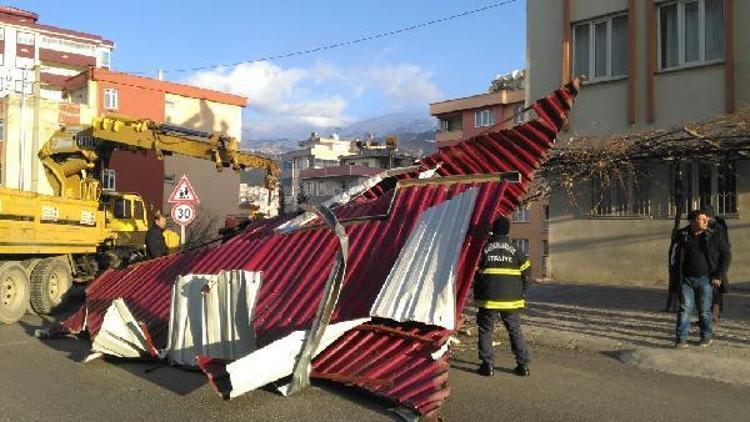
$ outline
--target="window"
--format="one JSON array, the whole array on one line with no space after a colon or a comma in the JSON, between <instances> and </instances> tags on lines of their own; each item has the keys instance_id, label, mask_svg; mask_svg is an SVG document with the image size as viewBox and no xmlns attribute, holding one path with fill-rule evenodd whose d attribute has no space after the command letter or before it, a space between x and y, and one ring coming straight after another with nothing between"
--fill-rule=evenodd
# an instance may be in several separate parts
<instances>
[{"instance_id":1,"label":"window","mask_svg":"<svg viewBox=\"0 0 750 422\"><path fill-rule=\"evenodd\" d=\"M475 127L481 127L494 125L495 121L494 116L494 111L487 109L475 112Z\"/></svg>"},{"instance_id":2,"label":"window","mask_svg":"<svg viewBox=\"0 0 750 422\"><path fill-rule=\"evenodd\" d=\"M724 0L681 0L659 6L658 14L659 36L659 69L667 69L709 63L722 60L724 56Z\"/></svg>"},{"instance_id":3,"label":"window","mask_svg":"<svg viewBox=\"0 0 750 422\"><path fill-rule=\"evenodd\" d=\"M646 177L627 178L626 180L620 180L614 177L605 183L598 179L593 180L592 185L592 205L591 214L595 216L624 217L641 217L650 216L651 210L651 203L649 195L649 179Z\"/></svg>"},{"instance_id":4,"label":"window","mask_svg":"<svg viewBox=\"0 0 750 422\"><path fill-rule=\"evenodd\" d=\"M628 69L627 57L628 49L628 14L622 14L575 24L573 31L573 45L574 75L586 75L590 81L614 79L626 76Z\"/></svg>"},{"instance_id":5,"label":"window","mask_svg":"<svg viewBox=\"0 0 750 422\"><path fill-rule=\"evenodd\" d=\"M524 108L525 108L523 104L516 104L513 108L514 117L513 122L514 120L514 124L522 124L524 121Z\"/></svg>"},{"instance_id":6,"label":"window","mask_svg":"<svg viewBox=\"0 0 750 422\"><path fill-rule=\"evenodd\" d=\"M102 191L116 191L116 171L113 169L104 169L102 173Z\"/></svg>"},{"instance_id":7,"label":"window","mask_svg":"<svg viewBox=\"0 0 750 422\"><path fill-rule=\"evenodd\" d=\"M134 218L139 220L143 220L144 218L145 213L144 209L144 205L142 201L135 201L134 204Z\"/></svg>"},{"instance_id":8,"label":"window","mask_svg":"<svg viewBox=\"0 0 750 422\"><path fill-rule=\"evenodd\" d=\"M118 90L109 88L104 90L104 108L110 110L114 110L118 109Z\"/></svg>"},{"instance_id":9,"label":"window","mask_svg":"<svg viewBox=\"0 0 750 422\"><path fill-rule=\"evenodd\" d=\"M529 222L528 208L525 206L518 206L514 212L512 216L512 220L515 222Z\"/></svg>"},{"instance_id":10,"label":"window","mask_svg":"<svg viewBox=\"0 0 750 422\"><path fill-rule=\"evenodd\" d=\"M100 66L105 67L110 67L110 62L111 52L108 50L102 50L100 53Z\"/></svg>"},{"instance_id":11,"label":"window","mask_svg":"<svg viewBox=\"0 0 750 422\"><path fill-rule=\"evenodd\" d=\"M132 202L129 200L120 198L115 201L114 208L114 216L117 218L129 219L132 218Z\"/></svg>"},{"instance_id":12,"label":"window","mask_svg":"<svg viewBox=\"0 0 750 422\"><path fill-rule=\"evenodd\" d=\"M17 35L17 43L19 44L28 45L32 46L35 45L34 38L34 34L25 32L18 32Z\"/></svg>"},{"instance_id":13,"label":"window","mask_svg":"<svg viewBox=\"0 0 750 422\"><path fill-rule=\"evenodd\" d=\"M20 69L31 69L35 66L35 61L33 57L23 57L17 56L16 59L16 67Z\"/></svg>"},{"instance_id":14,"label":"window","mask_svg":"<svg viewBox=\"0 0 750 422\"><path fill-rule=\"evenodd\" d=\"M528 256L530 252L530 243L529 239L513 239L512 241L515 247L525 255Z\"/></svg>"},{"instance_id":15,"label":"window","mask_svg":"<svg viewBox=\"0 0 750 422\"><path fill-rule=\"evenodd\" d=\"M683 197L681 207L683 214L700 207L708 205L712 206L717 214L721 215L737 213L737 188L736 163L732 160L723 160L717 164L695 161L681 163L680 174L673 170L672 175L672 190L670 199L672 216L676 212L674 201L674 196L680 181L682 182Z\"/></svg>"},{"instance_id":16,"label":"window","mask_svg":"<svg viewBox=\"0 0 750 422\"><path fill-rule=\"evenodd\" d=\"M439 128L441 132L448 132L458 130L462 130L462 115L454 115L452 116L444 117L439 119Z\"/></svg>"},{"instance_id":17,"label":"window","mask_svg":"<svg viewBox=\"0 0 750 422\"><path fill-rule=\"evenodd\" d=\"M90 56L94 56L96 48L93 44L78 43L70 40L50 37L46 36L41 36L41 47L47 48L59 51Z\"/></svg>"}]
</instances>

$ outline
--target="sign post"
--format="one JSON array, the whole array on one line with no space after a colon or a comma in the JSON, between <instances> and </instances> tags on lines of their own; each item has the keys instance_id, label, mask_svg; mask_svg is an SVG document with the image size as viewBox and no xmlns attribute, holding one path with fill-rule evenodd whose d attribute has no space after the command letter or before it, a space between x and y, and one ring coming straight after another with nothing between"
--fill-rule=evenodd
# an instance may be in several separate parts
<instances>
[{"instance_id":1,"label":"sign post","mask_svg":"<svg viewBox=\"0 0 750 422\"><path fill-rule=\"evenodd\" d=\"M167 202L173 204L170 213L172 218L181 228L180 241L181 245L185 245L186 231L186 226L193 222L195 218L195 206L200 203L200 199L190 183L186 175L183 175L173 190Z\"/></svg>"}]
</instances>

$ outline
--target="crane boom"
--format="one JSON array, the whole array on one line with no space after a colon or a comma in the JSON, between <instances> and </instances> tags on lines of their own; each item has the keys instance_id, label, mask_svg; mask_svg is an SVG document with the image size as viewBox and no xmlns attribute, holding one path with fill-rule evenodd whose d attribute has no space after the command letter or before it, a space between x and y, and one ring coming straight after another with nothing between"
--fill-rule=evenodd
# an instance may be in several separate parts
<instances>
[{"instance_id":1,"label":"crane boom","mask_svg":"<svg viewBox=\"0 0 750 422\"><path fill-rule=\"evenodd\" d=\"M214 162L218 171L226 167L236 170L251 168L266 170L266 187L271 190L276 189L278 182L279 167L275 161L267 157L240 151L239 143L235 138L217 133L211 133L160 123L145 119L134 119L122 116L108 115L93 119L91 126L64 127L56 132L40 151L39 156L49 175L56 195L68 198L98 200L99 181L96 175L102 162L107 163L113 150L154 150L159 160L165 155L180 155Z\"/></svg>"}]
</instances>

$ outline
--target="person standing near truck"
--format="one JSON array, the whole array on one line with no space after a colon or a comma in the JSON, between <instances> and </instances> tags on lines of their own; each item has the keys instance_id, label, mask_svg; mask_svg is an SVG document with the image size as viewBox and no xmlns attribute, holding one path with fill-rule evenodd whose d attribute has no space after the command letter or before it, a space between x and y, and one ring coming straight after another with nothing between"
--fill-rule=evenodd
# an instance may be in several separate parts
<instances>
[{"instance_id":1,"label":"person standing near truck","mask_svg":"<svg viewBox=\"0 0 750 422\"><path fill-rule=\"evenodd\" d=\"M158 213L154 217L153 221L146 234L146 250L149 259L152 259L167 255L167 251L168 251L164 234L167 222L166 218L162 214Z\"/></svg>"}]
</instances>

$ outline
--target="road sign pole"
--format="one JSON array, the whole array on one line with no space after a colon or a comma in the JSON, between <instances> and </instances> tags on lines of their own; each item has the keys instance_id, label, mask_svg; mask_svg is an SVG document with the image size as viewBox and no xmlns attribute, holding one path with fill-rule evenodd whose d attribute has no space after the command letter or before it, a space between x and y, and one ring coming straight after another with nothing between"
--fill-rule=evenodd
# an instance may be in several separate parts
<instances>
[{"instance_id":1,"label":"road sign pole","mask_svg":"<svg viewBox=\"0 0 750 422\"><path fill-rule=\"evenodd\" d=\"M184 246L185 244L186 230L186 226L184 225L180 225L181 228L180 233L180 242L181 246Z\"/></svg>"}]
</instances>

